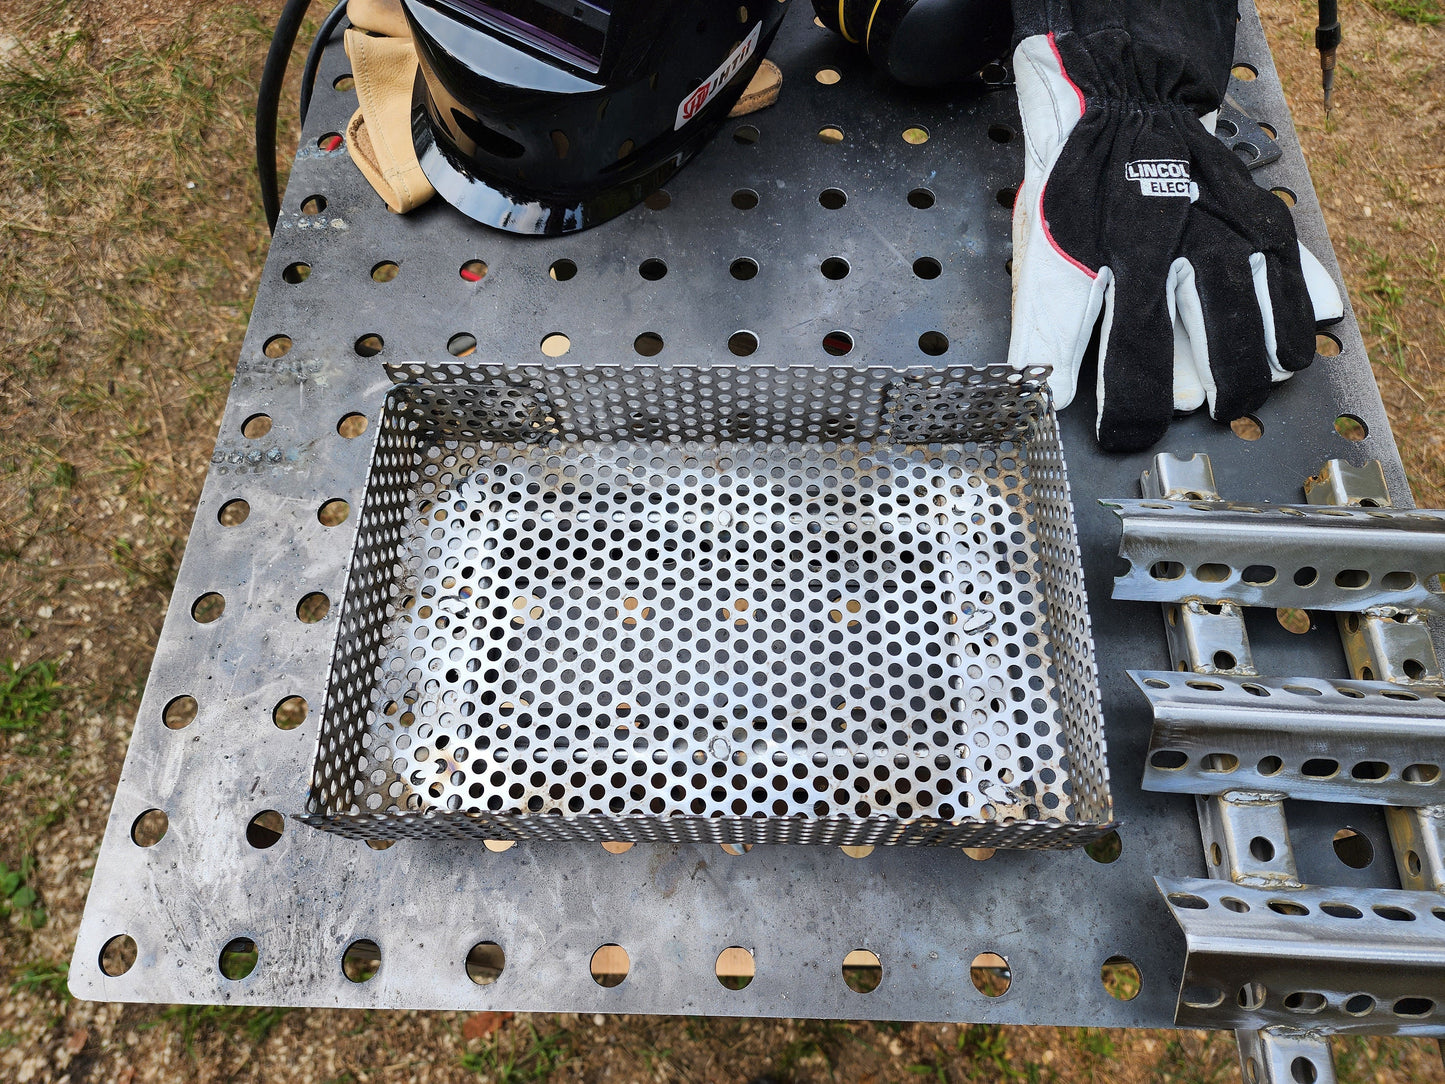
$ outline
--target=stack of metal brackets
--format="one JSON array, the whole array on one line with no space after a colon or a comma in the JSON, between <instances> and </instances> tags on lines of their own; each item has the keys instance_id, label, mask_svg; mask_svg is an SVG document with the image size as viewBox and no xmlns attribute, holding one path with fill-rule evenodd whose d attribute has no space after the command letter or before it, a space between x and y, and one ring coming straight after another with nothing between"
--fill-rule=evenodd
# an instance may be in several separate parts
<instances>
[{"instance_id":1,"label":"stack of metal brackets","mask_svg":"<svg viewBox=\"0 0 1445 1084\"><path fill-rule=\"evenodd\" d=\"M1115 597L1162 600L1175 672L1132 672L1153 710L1154 726L1143 786L1149 790L1195 794L1210 880L1157 880L1187 939L1187 958L1176 1018L1181 1025L1235 1028L1246 1081L1333 1081L1329 1033L1440 1034L1445 995L1445 808L1440 766L1445 757L1445 685L1425 614L1442 610L1439 573L1445 565L1445 514L1392 511L1381 466L1332 460L1304 484L1310 507L1227 505L1217 490L1208 456L1163 455L1141 477L1145 500L1117 506L1124 525L1120 551L1131 567L1116 579ZM1287 798L1385 805L1402 890L1305 886L1298 878L1285 812ZM1245 606L1277 607L1281 623L1306 620L1305 607L1335 611L1353 679L1261 678L1253 662L1243 612Z\"/></svg>"}]
</instances>

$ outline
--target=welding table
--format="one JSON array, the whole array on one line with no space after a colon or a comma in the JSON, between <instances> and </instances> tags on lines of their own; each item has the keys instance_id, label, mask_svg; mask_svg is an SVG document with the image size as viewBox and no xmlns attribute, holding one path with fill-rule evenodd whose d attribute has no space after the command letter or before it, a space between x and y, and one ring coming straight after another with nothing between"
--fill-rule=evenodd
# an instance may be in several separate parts
<instances>
[{"instance_id":1,"label":"welding table","mask_svg":"<svg viewBox=\"0 0 1445 1084\"><path fill-rule=\"evenodd\" d=\"M1001 851L982 861L956 850L883 846L858 859L836 847L639 844L617 854L595 844L519 844L498 852L464 840L404 840L384 850L301 825L354 532L391 362L453 361L458 351L535 360L543 337L564 330L579 354L631 353L639 333L656 332L677 364L701 364L743 326L779 357L815 355L824 334L846 328L862 365L934 329L947 335L948 363L986 364L1007 355L1010 200L1023 168L1015 99L1006 79L971 96L934 96L889 86L802 9L791 12L770 55L785 73L780 104L733 122L655 198L601 228L550 241L482 229L438 201L402 218L388 213L342 150L321 149L356 107L339 38L329 45L104 838L69 977L77 997L117 1001L920 1020L1145 1027L1172 1025L1185 945L1153 878L1203 876L1200 831L1192 799L1139 789L1151 721L1125 669L1170 667L1157 607L1111 601L1118 523L1098 500L1134 495L1152 453L1102 455L1092 439L1089 401L1062 413L1062 433L1086 572L1121 853L1104 863L1083 851ZM1242 436L1199 415L1176 422L1158 451L1207 452L1231 499L1298 502L1301 482L1330 457L1381 460L1396 504L1412 503L1356 324L1348 310L1312 368L1278 389ZM1300 236L1341 281L1257 14L1245 3L1232 96L1277 132L1284 156L1255 173L1261 184L1293 193ZM1292 802L1294 852L1305 883L1398 889L1380 809ZM1328 623L1301 636L1252 611L1248 630L1264 673L1344 676L1342 648ZM477 986L463 968L469 947L484 940L503 946L506 966L494 984ZM715 958L730 945L753 953L757 975L744 990L727 989L714 975ZM603 944L622 945L631 960L627 981L606 989L589 976L590 956ZM1006 958L1010 984L1004 996L985 997L970 980L970 962L983 951ZM868 994L849 989L839 969L856 948L882 960L882 982ZM380 946L380 971L360 984L342 973L343 950L360 937ZM1346 824L1372 842L1377 859L1358 870L1339 861L1331 839ZM1133 962L1143 983L1131 1001L1110 996L1100 968L1115 956ZM238 936L255 942L259 961L246 978L223 978L217 957ZM124 934L138 947L134 967L115 977L99 967L104 946ZM169 829L156 846L136 846L131 827L150 809L164 811ZM285 817L279 842L248 844L247 823L267 809ZM331 599L330 615L312 624L297 619L298 601L317 592ZM211 592L225 598L220 619L199 623L191 604ZM1350 414L1369 430L1359 443L1337 433L1335 418ZM847 260L847 277L832 280L817 270L829 256ZM353 515L330 527L322 505L340 499ZM728 273L736 257L756 261L749 280ZM645 259L665 261L665 278L638 275ZM914 271L918 259L937 260L933 278Z\"/></svg>"}]
</instances>

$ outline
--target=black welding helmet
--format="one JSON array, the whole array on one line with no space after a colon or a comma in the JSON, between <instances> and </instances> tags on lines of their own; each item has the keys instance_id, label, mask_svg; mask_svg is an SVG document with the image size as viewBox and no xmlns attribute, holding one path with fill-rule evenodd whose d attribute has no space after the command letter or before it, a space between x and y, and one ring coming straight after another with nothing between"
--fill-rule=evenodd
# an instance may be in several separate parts
<instances>
[{"instance_id":1,"label":"black welding helmet","mask_svg":"<svg viewBox=\"0 0 1445 1084\"><path fill-rule=\"evenodd\" d=\"M556 235L595 226L636 205L673 175L716 132L754 74L784 15L786 0L403 0L420 62L412 110L413 139L423 173L446 201L485 225L523 234Z\"/></svg>"}]
</instances>

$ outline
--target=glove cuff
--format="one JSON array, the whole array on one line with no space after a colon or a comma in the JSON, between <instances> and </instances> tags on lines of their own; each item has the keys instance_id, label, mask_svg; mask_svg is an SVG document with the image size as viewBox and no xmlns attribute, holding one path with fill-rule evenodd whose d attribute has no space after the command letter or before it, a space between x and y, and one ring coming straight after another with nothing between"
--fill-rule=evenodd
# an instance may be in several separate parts
<instances>
[{"instance_id":1,"label":"glove cuff","mask_svg":"<svg viewBox=\"0 0 1445 1084\"><path fill-rule=\"evenodd\" d=\"M1052 34L1067 73L1089 99L1108 99L1147 104L1182 103L1200 117L1217 108L1226 91L1234 52L1237 11L1235 0L1013 0L1016 43L1035 35Z\"/></svg>"}]
</instances>

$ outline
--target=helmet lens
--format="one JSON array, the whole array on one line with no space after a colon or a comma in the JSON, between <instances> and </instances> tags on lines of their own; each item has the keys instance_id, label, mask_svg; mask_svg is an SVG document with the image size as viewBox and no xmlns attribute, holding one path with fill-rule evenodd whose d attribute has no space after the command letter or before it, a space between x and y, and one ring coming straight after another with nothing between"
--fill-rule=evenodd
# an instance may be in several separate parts
<instances>
[{"instance_id":1,"label":"helmet lens","mask_svg":"<svg viewBox=\"0 0 1445 1084\"><path fill-rule=\"evenodd\" d=\"M592 72L599 70L614 0L444 0L448 5L547 55Z\"/></svg>"}]
</instances>

